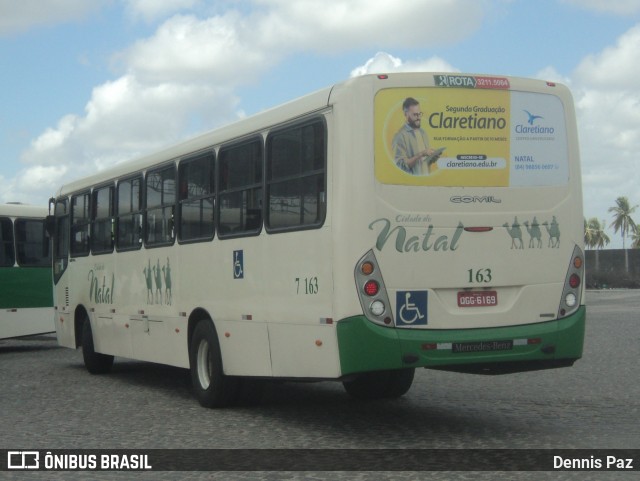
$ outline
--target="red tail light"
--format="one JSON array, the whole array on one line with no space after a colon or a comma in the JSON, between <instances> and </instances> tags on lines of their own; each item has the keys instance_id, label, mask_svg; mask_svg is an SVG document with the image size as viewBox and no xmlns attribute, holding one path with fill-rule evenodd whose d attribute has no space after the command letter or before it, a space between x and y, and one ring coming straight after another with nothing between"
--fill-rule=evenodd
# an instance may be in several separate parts
<instances>
[{"instance_id":1,"label":"red tail light","mask_svg":"<svg viewBox=\"0 0 640 481\"><path fill-rule=\"evenodd\" d=\"M365 283L364 288L364 292L369 296L376 296L379 291L379 284L374 280L370 280Z\"/></svg>"},{"instance_id":2,"label":"red tail light","mask_svg":"<svg viewBox=\"0 0 640 481\"><path fill-rule=\"evenodd\" d=\"M572 274L570 277L569 281L569 285L573 288L577 288L580 284L580 277L576 274Z\"/></svg>"}]
</instances>

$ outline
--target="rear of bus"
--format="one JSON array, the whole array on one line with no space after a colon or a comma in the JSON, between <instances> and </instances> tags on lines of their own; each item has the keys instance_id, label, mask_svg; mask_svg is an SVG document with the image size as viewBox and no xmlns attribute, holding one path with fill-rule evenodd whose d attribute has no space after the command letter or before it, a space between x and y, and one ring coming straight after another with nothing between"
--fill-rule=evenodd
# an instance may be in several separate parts
<instances>
[{"instance_id":1,"label":"rear of bus","mask_svg":"<svg viewBox=\"0 0 640 481\"><path fill-rule=\"evenodd\" d=\"M585 322L583 220L578 145L573 103L569 91L562 85L543 81L491 76L435 74L399 74L374 77L366 90L373 94L373 136L362 136L373 144L372 183L362 182L363 193L352 200L357 213L351 221L350 250L354 267L349 281L356 292L362 314L349 317L337 323L342 374L422 367L491 374L570 366L582 355ZM432 158L421 158L421 169L406 168L413 150L427 148ZM366 158L356 169L366 170Z\"/></svg>"}]
</instances>

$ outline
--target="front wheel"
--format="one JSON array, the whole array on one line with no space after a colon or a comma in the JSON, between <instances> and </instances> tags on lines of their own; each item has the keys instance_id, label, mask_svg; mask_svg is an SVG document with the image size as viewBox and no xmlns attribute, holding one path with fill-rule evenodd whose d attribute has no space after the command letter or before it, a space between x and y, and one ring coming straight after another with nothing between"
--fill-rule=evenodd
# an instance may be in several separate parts
<instances>
[{"instance_id":1,"label":"front wheel","mask_svg":"<svg viewBox=\"0 0 640 481\"><path fill-rule=\"evenodd\" d=\"M224 374L219 343L216 331L211 320L206 319L199 322L196 326L191 340L189 352L191 378L196 397L203 407L213 408L229 406L235 400L237 388L237 379Z\"/></svg>"},{"instance_id":2,"label":"front wheel","mask_svg":"<svg viewBox=\"0 0 640 481\"><path fill-rule=\"evenodd\" d=\"M83 322L82 337L82 349L85 366L91 374L104 374L110 371L114 361L114 356L95 352L91 324L89 319L87 316Z\"/></svg>"}]
</instances>

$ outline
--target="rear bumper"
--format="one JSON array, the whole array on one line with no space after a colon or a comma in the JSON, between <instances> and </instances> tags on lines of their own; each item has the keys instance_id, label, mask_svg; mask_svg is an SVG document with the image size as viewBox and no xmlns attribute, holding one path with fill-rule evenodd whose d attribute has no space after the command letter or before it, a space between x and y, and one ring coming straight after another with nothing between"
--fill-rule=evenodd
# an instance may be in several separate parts
<instances>
[{"instance_id":1,"label":"rear bumper","mask_svg":"<svg viewBox=\"0 0 640 481\"><path fill-rule=\"evenodd\" d=\"M533 324L494 328L455 330L404 329L383 327L372 323L363 316L356 316L341 320L337 325L338 342L342 375L369 371L421 367L488 374L514 372L568 366L582 356L585 329L586 307L582 306L572 315L563 319Z\"/></svg>"}]
</instances>

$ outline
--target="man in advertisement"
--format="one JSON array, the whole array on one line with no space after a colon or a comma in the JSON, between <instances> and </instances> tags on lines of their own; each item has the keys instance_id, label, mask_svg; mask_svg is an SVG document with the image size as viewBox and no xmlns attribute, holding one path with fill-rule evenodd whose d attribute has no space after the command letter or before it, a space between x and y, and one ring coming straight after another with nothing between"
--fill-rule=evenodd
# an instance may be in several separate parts
<instances>
[{"instance_id":1,"label":"man in advertisement","mask_svg":"<svg viewBox=\"0 0 640 481\"><path fill-rule=\"evenodd\" d=\"M403 111L405 116L406 122L400 130L395 134L392 144L396 165L405 172L415 175L428 175L432 172L433 165L438 159L442 153L442 149L436 150L429 147L429 140L427 134L421 127L422 114L419 103L414 97L407 97L403 103Z\"/></svg>"}]
</instances>

